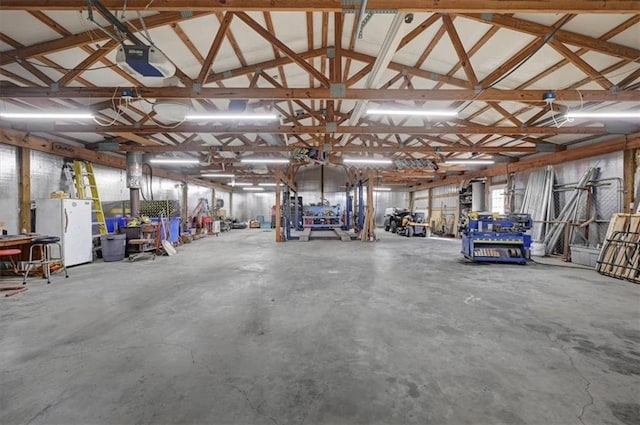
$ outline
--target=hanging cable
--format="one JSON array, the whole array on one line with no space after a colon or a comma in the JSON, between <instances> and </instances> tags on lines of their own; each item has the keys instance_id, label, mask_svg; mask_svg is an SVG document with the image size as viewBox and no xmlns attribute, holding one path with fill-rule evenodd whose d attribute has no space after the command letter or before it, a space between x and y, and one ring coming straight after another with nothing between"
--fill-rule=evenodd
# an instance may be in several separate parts
<instances>
[{"instance_id":1,"label":"hanging cable","mask_svg":"<svg viewBox=\"0 0 640 425\"><path fill-rule=\"evenodd\" d=\"M106 65L98 67L88 68L68 68L60 66L56 66L43 64L16 56L7 54L10 57L14 59L18 63L24 63L38 67L52 69L65 72L81 71L83 72L99 70L107 69L117 67L117 64Z\"/></svg>"},{"instance_id":2,"label":"hanging cable","mask_svg":"<svg viewBox=\"0 0 640 425\"><path fill-rule=\"evenodd\" d=\"M137 15L145 34L145 38L149 41L152 46L154 46L154 44L152 40L151 39L150 35L143 18L141 13L139 12L141 11L137 11Z\"/></svg>"}]
</instances>

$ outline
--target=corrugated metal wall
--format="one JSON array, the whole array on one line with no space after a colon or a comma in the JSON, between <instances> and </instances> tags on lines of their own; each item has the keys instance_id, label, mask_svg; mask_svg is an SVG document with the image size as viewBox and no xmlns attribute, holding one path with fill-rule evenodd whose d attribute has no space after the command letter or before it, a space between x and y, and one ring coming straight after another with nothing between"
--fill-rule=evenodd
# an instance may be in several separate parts
<instances>
[{"instance_id":1,"label":"corrugated metal wall","mask_svg":"<svg viewBox=\"0 0 640 425\"><path fill-rule=\"evenodd\" d=\"M0 144L0 221L5 221L5 227L11 235L19 232L18 225L19 217L17 148ZM31 151L31 199L49 198L51 192L61 190L69 192L69 187L64 176L63 170L64 158L36 151ZM95 165L94 169L101 198L103 202L129 200L129 191L126 187L126 171L107 167ZM142 192L147 199L151 199L151 191L155 200L182 200L182 190L179 182L169 179L157 177L144 176ZM200 198L211 200L211 188L190 184L188 194L188 211L194 210ZM229 194L217 190L216 197L223 198L228 206Z\"/></svg>"},{"instance_id":2,"label":"corrugated metal wall","mask_svg":"<svg viewBox=\"0 0 640 425\"><path fill-rule=\"evenodd\" d=\"M9 233L18 233L18 214L17 148L0 144L0 217ZM46 198L54 191L68 189L62 170L64 158L36 151L31 151L31 199ZM229 192L217 191L216 197L224 200L226 212L241 220L248 220L260 215L269 217L275 201L274 191L259 194L236 191L232 198ZM623 152L618 152L586 160L575 161L554 167L559 185L577 182L588 166L601 167L601 178L621 178L623 174ZM95 165L96 176L103 201L128 200L129 194L125 180L125 171ZM433 213L430 221L440 222L443 210L447 215L455 213L457 218L458 185L449 185L433 189ZM179 182L163 178L146 176L143 180L143 193L149 199L152 187L154 199L182 200ZM336 167L325 167L325 199L331 204L344 206L346 202L344 190L346 179L345 171ZM300 171L297 180L299 190L305 204L320 203L320 170L318 166ZM408 207L409 201L407 192L375 192L376 224L382 225L384 209L388 207ZM211 189L190 184L188 195L188 211L192 211L200 198L211 199ZM515 207L520 207L529 172L516 174ZM428 190L414 193L414 210L426 212L428 204Z\"/></svg>"},{"instance_id":3,"label":"corrugated metal wall","mask_svg":"<svg viewBox=\"0 0 640 425\"><path fill-rule=\"evenodd\" d=\"M430 220L434 230L439 231L443 230L447 233L455 233L457 227L459 216L458 212L459 190L459 185L454 184L433 188L432 193L432 216Z\"/></svg>"},{"instance_id":4,"label":"corrugated metal wall","mask_svg":"<svg viewBox=\"0 0 640 425\"><path fill-rule=\"evenodd\" d=\"M601 170L599 179L612 178L623 178L623 152L616 152L614 153L588 159L569 162L564 164L553 166L556 178L556 184L569 184L578 182L588 167L599 167ZM515 188L516 192L515 203L516 210L518 210L522 204L522 200L530 172L517 173L515 177Z\"/></svg>"},{"instance_id":5,"label":"corrugated metal wall","mask_svg":"<svg viewBox=\"0 0 640 425\"><path fill-rule=\"evenodd\" d=\"M19 185L17 174L18 167L17 162L17 148L10 146L0 144L0 221L4 221L4 229L7 229L9 234L16 234L20 231L18 229L19 217Z\"/></svg>"},{"instance_id":6,"label":"corrugated metal wall","mask_svg":"<svg viewBox=\"0 0 640 425\"><path fill-rule=\"evenodd\" d=\"M255 192L247 192L237 189L233 192L232 201L232 217L242 221L247 221L251 219L255 219L258 216L263 216L266 220L270 220L272 206L275 205L275 191L266 191L261 193Z\"/></svg>"}]
</instances>

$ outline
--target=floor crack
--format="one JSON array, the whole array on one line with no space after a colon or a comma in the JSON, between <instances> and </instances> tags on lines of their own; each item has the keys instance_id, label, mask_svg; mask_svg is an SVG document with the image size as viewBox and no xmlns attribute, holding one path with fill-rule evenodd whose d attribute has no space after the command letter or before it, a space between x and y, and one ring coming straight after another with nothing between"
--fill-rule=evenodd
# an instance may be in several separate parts
<instances>
[{"instance_id":1,"label":"floor crack","mask_svg":"<svg viewBox=\"0 0 640 425\"><path fill-rule=\"evenodd\" d=\"M250 408L254 411L259 415L268 419L276 425L279 425L277 419L269 415L262 413L261 407L264 401L259 404L259 405L255 407L248 395L244 390L233 384L224 383L235 390L240 393L244 397L248 404Z\"/></svg>"},{"instance_id":2,"label":"floor crack","mask_svg":"<svg viewBox=\"0 0 640 425\"><path fill-rule=\"evenodd\" d=\"M583 417L588 407L594 405L594 398L590 391L590 387L591 383L577 367L574 362L573 356L565 350L561 343L556 340L552 339L549 333L543 333L551 343L557 346L560 350L569 360L571 366L580 377L584 380L586 384L584 390L588 397L589 397L589 401L582 406L580 414L578 415L578 419L582 425L586 425L584 424Z\"/></svg>"}]
</instances>

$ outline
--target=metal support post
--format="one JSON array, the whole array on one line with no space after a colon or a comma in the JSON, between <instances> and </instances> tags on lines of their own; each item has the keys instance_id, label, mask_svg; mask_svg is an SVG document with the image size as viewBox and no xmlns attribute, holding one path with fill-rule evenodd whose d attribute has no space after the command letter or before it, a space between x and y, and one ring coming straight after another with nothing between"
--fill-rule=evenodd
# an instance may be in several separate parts
<instances>
[{"instance_id":1,"label":"metal support post","mask_svg":"<svg viewBox=\"0 0 640 425\"><path fill-rule=\"evenodd\" d=\"M357 186L358 190L358 231L362 231L364 224L364 205L363 186L362 181L359 181Z\"/></svg>"},{"instance_id":2,"label":"metal support post","mask_svg":"<svg viewBox=\"0 0 640 425\"><path fill-rule=\"evenodd\" d=\"M291 213L290 198L290 189L287 185L284 188L284 211L285 223L284 221L285 229L285 240L291 240L291 221L290 217Z\"/></svg>"}]
</instances>

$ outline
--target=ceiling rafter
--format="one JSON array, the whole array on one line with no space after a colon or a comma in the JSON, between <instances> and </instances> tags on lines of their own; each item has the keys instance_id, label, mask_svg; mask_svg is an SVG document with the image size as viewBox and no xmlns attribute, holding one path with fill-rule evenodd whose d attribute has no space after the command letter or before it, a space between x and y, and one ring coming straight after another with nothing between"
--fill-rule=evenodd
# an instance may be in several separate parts
<instances>
[{"instance_id":1,"label":"ceiling rafter","mask_svg":"<svg viewBox=\"0 0 640 425\"><path fill-rule=\"evenodd\" d=\"M207 78L206 82L209 83L220 81L227 79L254 73L258 69L265 70L288 64L294 63L294 60L288 57L285 57L277 59L273 59L252 64L238 68L218 73L214 73ZM298 56L305 60L321 56L326 54L326 49L319 48L310 51L299 53Z\"/></svg>"},{"instance_id":2,"label":"ceiling rafter","mask_svg":"<svg viewBox=\"0 0 640 425\"><path fill-rule=\"evenodd\" d=\"M554 27L544 25L510 16L496 14L489 16L482 14L463 14L462 16L485 23L490 24L544 38L554 32L554 39L563 43L585 48L612 56L614 56L629 60L637 60L640 56L640 50L599 39L561 29L556 31Z\"/></svg>"},{"instance_id":3,"label":"ceiling rafter","mask_svg":"<svg viewBox=\"0 0 640 425\"><path fill-rule=\"evenodd\" d=\"M187 35L182 28L179 23L171 23L170 26L174 32L180 39L187 48L199 63L202 66L204 63L205 58L201 54L190 38Z\"/></svg>"},{"instance_id":4,"label":"ceiling rafter","mask_svg":"<svg viewBox=\"0 0 640 425\"><path fill-rule=\"evenodd\" d=\"M244 12L235 12L236 16L262 37L280 50L282 53L290 58L304 69L325 86L328 86L328 79L315 68L311 66L300 56L292 50L281 41L268 32L268 31Z\"/></svg>"},{"instance_id":5,"label":"ceiling rafter","mask_svg":"<svg viewBox=\"0 0 640 425\"><path fill-rule=\"evenodd\" d=\"M90 56L82 61L72 70L64 74L57 82L58 85L65 86L70 82L79 78L83 71L89 68L97 62L101 62L109 66L114 64L103 57L119 44L113 40L109 40L108 42L94 50L88 44L80 47L83 51L87 52ZM30 14L63 37L68 37L74 35L67 30L43 12L39 11L31 11ZM120 69L113 69L122 77L134 84L139 84L138 81Z\"/></svg>"},{"instance_id":6,"label":"ceiling rafter","mask_svg":"<svg viewBox=\"0 0 640 425\"><path fill-rule=\"evenodd\" d=\"M295 145L279 146L233 145L213 146L204 145L200 146L143 146L121 145L118 147L120 152L142 151L151 153L166 152L203 152L207 151L216 152L247 152L264 153L289 152L301 146ZM452 146L367 146L367 153L420 153L431 154L453 152L467 152L498 153L505 150L501 147ZM331 153L340 153L359 152L362 146L353 145L351 146L336 146L332 147ZM535 147L512 147L506 149L516 153L536 153Z\"/></svg>"},{"instance_id":7,"label":"ceiling rafter","mask_svg":"<svg viewBox=\"0 0 640 425\"><path fill-rule=\"evenodd\" d=\"M532 127L484 126L479 125L452 127L436 127L426 128L420 126L391 127L383 125L374 125L370 126L338 126L335 134L360 134L364 133L379 134L390 134L395 133L409 135L415 134L419 135L426 134L500 134L505 135L538 134L607 134L607 128L599 126ZM314 133L323 134L327 132L326 126L279 126L234 125L206 126L188 123L175 126L172 131L187 133L207 133L211 134L232 133L299 134ZM161 127L151 126L136 127L128 125L117 125L106 127L91 125L54 125L55 131L66 133L82 132L103 133L136 132L140 134L151 134L162 133L167 130Z\"/></svg>"},{"instance_id":8,"label":"ceiling rafter","mask_svg":"<svg viewBox=\"0 0 640 425\"><path fill-rule=\"evenodd\" d=\"M0 52L0 66L16 62L19 59L25 59L33 57L55 53L72 48L84 46L88 44L102 42L109 38L104 32L87 31L56 39L42 42L8 51ZM145 24L148 29L158 28L175 22L188 20L208 15L210 13L204 12L193 13L193 15L188 17L182 17L181 13L171 12L158 14L145 19ZM105 27L106 32L114 33L116 30L113 26ZM84 4L80 9L87 5L85 1Z\"/></svg>"},{"instance_id":9,"label":"ceiling rafter","mask_svg":"<svg viewBox=\"0 0 640 425\"><path fill-rule=\"evenodd\" d=\"M375 100L384 101L407 100L454 101L472 100L477 101L497 101L540 102L547 90L528 89L524 90L509 90L487 89L479 93L470 89L422 89L408 90L354 89L345 89L343 100ZM272 100L307 99L335 99L328 88L250 88L202 88L198 94L185 87L140 87L135 90L138 96L149 99L168 98L233 99L268 99ZM62 87L56 90L46 87L4 87L0 92L0 98L79 98L111 98L119 87ZM558 98L576 101L622 101L631 102L640 100L640 93L632 90L625 90L616 92L600 90L583 90L579 93L573 89L555 90Z\"/></svg>"},{"instance_id":10,"label":"ceiling rafter","mask_svg":"<svg viewBox=\"0 0 640 425\"><path fill-rule=\"evenodd\" d=\"M459 62L464 71L468 81L474 87L478 85L478 79L474 71L466 51L465 50L461 40L450 16L446 14L442 16L442 18L445 28L453 45L459 60Z\"/></svg>"},{"instance_id":11,"label":"ceiling rafter","mask_svg":"<svg viewBox=\"0 0 640 425\"><path fill-rule=\"evenodd\" d=\"M264 19L266 24L267 30L275 36L276 34L271 15L269 12L263 12ZM285 72L283 66L279 66L278 71L283 88L288 86ZM277 59L281 57L280 52L272 44L272 48L275 58ZM291 101L288 101L289 112L292 117L295 116L294 109Z\"/></svg>"},{"instance_id":12,"label":"ceiling rafter","mask_svg":"<svg viewBox=\"0 0 640 425\"><path fill-rule=\"evenodd\" d=\"M633 0L584 1L578 0L564 0L560 2L552 2L545 0L511 1L497 0L440 0L432 2L421 2L413 0L394 0L393 7L399 10L410 12L436 12L440 11L461 13L466 12L489 13L552 13L556 12L577 13L633 13L640 9L640 2ZM308 0L303 2L288 0L226 0L222 2L213 2L206 0L128 0L128 10L179 11L183 10L204 11L228 10L237 11L301 11L314 10L330 12L355 11L359 8L358 4L346 3L341 0ZM85 0L35 0L26 4L21 0L3 0L0 4L0 10L78 10L87 6ZM368 5L370 9L386 9L390 7L388 0L369 0ZM122 7L122 0L101 0L108 9L118 9Z\"/></svg>"},{"instance_id":13,"label":"ceiling rafter","mask_svg":"<svg viewBox=\"0 0 640 425\"><path fill-rule=\"evenodd\" d=\"M202 85L205 81L210 72L214 60L219 52L230 24L234 16L232 12L227 12L224 17L213 40L198 76L196 82Z\"/></svg>"},{"instance_id":14,"label":"ceiling rafter","mask_svg":"<svg viewBox=\"0 0 640 425\"><path fill-rule=\"evenodd\" d=\"M563 44L555 40L551 40L549 43L553 48L577 68L588 76L590 80L595 82L605 89L610 90L613 86L613 84L578 55L572 51Z\"/></svg>"}]
</instances>

